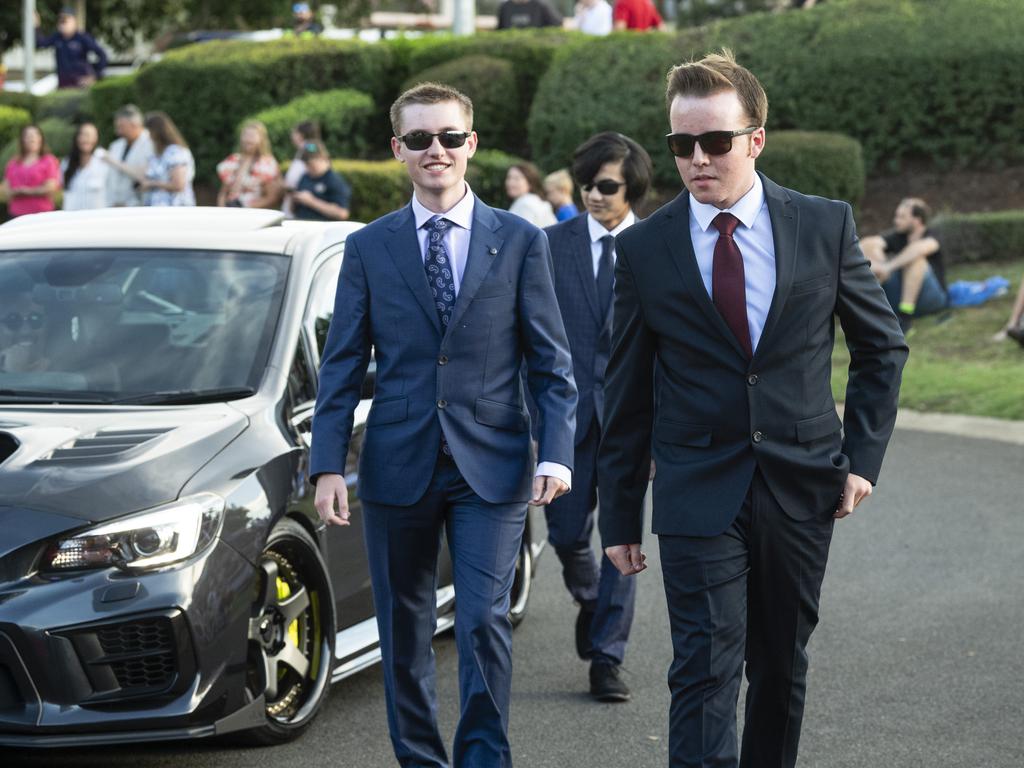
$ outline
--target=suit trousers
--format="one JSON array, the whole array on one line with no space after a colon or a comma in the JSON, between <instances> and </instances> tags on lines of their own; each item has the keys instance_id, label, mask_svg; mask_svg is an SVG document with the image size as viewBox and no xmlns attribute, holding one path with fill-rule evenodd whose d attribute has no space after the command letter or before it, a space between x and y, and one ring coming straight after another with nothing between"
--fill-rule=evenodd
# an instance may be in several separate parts
<instances>
[{"instance_id":1,"label":"suit trousers","mask_svg":"<svg viewBox=\"0 0 1024 768\"><path fill-rule=\"evenodd\" d=\"M670 768L791 768L795 765L806 690L807 643L818 619L819 598L834 523L831 509L808 521L794 521L780 508L757 469L738 516L724 533L709 538L660 535L659 542L674 654L668 677L671 695L669 744ZM744 663L748 683L741 756L737 755L736 708Z\"/></svg>"},{"instance_id":2,"label":"suit trousers","mask_svg":"<svg viewBox=\"0 0 1024 768\"><path fill-rule=\"evenodd\" d=\"M582 606L594 612L590 634L591 660L622 664L634 614L637 578L623 576L605 555L600 555L600 568L591 543L597 498L597 456L601 428L594 417L585 437L575 446L572 490L554 501L545 508L549 540L562 564L564 582L573 598Z\"/></svg>"},{"instance_id":3,"label":"suit trousers","mask_svg":"<svg viewBox=\"0 0 1024 768\"><path fill-rule=\"evenodd\" d=\"M452 754L454 768L511 768L512 760L507 736L512 670L511 647L510 592L526 519L526 503L490 504L474 493L450 458L441 454L424 498L407 507L364 502L365 534L382 654L388 724L396 757L403 768L448 768L449 762L437 724L436 676L432 640L437 625L436 602L439 552L444 531L451 555L456 595L455 632L459 661L460 713Z\"/></svg>"}]
</instances>

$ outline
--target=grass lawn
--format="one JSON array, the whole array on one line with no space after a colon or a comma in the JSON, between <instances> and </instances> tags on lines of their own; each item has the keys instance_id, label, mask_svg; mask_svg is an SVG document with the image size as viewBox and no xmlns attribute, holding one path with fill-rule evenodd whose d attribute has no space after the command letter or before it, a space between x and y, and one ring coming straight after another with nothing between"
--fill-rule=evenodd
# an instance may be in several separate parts
<instances>
[{"instance_id":1,"label":"grass lawn","mask_svg":"<svg viewBox=\"0 0 1024 768\"><path fill-rule=\"evenodd\" d=\"M901 407L924 411L965 414L1024 420L1024 349L1011 339L998 343L991 341L991 336L1006 323L1024 271L1024 260L955 265L947 269L947 281L979 280L999 274L1012 282L1009 293L977 307L964 308L916 320L908 339L911 354L904 370L900 401ZM844 400L849 354L839 325L833 359L833 391L837 401Z\"/></svg>"}]
</instances>

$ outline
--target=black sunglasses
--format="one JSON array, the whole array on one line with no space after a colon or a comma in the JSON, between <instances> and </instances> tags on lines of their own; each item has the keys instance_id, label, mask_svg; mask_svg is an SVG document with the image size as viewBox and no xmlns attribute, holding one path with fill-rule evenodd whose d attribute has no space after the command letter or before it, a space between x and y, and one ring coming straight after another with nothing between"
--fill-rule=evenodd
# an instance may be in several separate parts
<instances>
[{"instance_id":1,"label":"black sunglasses","mask_svg":"<svg viewBox=\"0 0 1024 768\"><path fill-rule=\"evenodd\" d=\"M752 126L747 128L734 131L712 131L697 135L682 133L674 133L666 135L668 147L674 156L688 158L693 155L695 146L698 141L704 154L717 156L726 154L732 149L732 141L734 137L754 133L760 126Z\"/></svg>"},{"instance_id":2,"label":"black sunglasses","mask_svg":"<svg viewBox=\"0 0 1024 768\"><path fill-rule=\"evenodd\" d=\"M620 182L609 179L604 179L593 183L581 185L582 190L588 194L595 186L599 193L605 196L615 195L622 186L626 186L627 182Z\"/></svg>"},{"instance_id":3,"label":"black sunglasses","mask_svg":"<svg viewBox=\"0 0 1024 768\"><path fill-rule=\"evenodd\" d=\"M23 325L27 324L30 329L37 330L43 327L45 323L45 315L37 312L28 313L24 315L17 312L11 312L2 319L3 324L12 332L17 332L21 329Z\"/></svg>"},{"instance_id":4,"label":"black sunglasses","mask_svg":"<svg viewBox=\"0 0 1024 768\"><path fill-rule=\"evenodd\" d=\"M436 133L431 133L424 131L413 131L397 138L410 150L419 151L428 149L436 136L441 146L446 149L452 149L462 147L470 136L472 132L448 130Z\"/></svg>"}]
</instances>

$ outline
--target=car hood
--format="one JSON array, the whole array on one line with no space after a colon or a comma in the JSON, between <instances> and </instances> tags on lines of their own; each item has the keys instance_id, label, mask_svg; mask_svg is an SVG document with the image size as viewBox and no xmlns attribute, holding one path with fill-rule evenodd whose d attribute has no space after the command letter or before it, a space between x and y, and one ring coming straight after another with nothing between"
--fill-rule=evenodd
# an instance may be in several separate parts
<instances>
[{"instance_id":1,"label":"car hood","mask_svg":"<svg viewBox=\"0 0 1024 768\"><path fill-rule=\"evenodd\" d=\"M48 534L113 518L175 500L186 483L202 467L246 429L248 416L227 404L217 403L191 407L81 407L63 406L0 408L0 522L6 539L20 529L46 528ZM24 523L26 513L37 518L33 524Z\"/></svg>"}]
</instances>

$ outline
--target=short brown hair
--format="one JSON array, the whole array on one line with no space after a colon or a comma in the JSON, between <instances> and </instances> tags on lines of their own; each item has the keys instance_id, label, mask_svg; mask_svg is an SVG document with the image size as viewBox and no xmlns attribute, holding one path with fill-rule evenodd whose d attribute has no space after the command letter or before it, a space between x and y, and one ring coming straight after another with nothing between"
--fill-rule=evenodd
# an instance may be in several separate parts
<instances>
[{"instance_id":1,"label":"short brown hair","mask_svg":"<svg viewBox=\"0 0 1024 768\"><path fill-rule=\"evenodd\" d=\"M467 121L467 129L472 131L473 115L473 105L471 99L459 90L445 84L434 82L424 82L412 87L401 94L390 107L390 116L393 132L396 137L402 135L400 123L401 111L407 106L415 104L434 104L452 101L457 102L462 109Z\"/></svg>"},{"instance_id":2,"label":"short brown hair","mask_svg":"<svg viewBox=\"0 0 1024 768\"><path fill-rule=\"evenodd\" d=\"M530 192L535 193L542 191L542 176L540 171L536 165L528 161L517 161L508 166L508 170L516 169L523 175L528 184Z\"/></svg>"},{"instance_id":3,"label":"short brown hair","mask_svg":"<svg viewBox=\"0 0 1024 768\"><path fill-rule=\"evenodd\" d=\"M916 218L922 222L922 224L927 224L931 216L931 209L923 199L911 197L903 199L900 203L900 206L909 206L912 217Z\"/></svg>"},{"instance_id":4,"label":"short brown hair","mask_svg":"<svg viewBox=\"0 0 1024 768\"><path fill-rule=\"evenodd\" d=\"M768 112L768 101L763 86L752 72L738 64L729 49L722 49L721 53L712 53L697 61L686 62L672 68L667 75L666 103L669 108L677 96L707 97L728 90L735 91L748 118L759 127L764 127Z\"/></svg>"}]
</instances>

